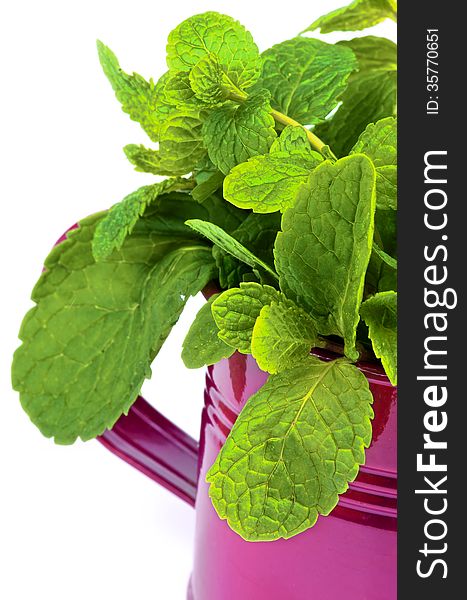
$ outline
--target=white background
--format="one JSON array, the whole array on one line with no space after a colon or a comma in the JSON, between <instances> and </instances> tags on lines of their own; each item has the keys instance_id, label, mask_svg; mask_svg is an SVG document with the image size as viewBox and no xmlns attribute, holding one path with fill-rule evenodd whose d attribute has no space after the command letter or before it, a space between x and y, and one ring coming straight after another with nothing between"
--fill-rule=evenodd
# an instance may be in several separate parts
<instances>
[{"instance_id":1,"label":"white background","mask_svg":"<svg viewBox=\"0 0 467 600\"><path fill-rule=\"evenodd\" d=\"M215 10L235 16L251 31L261 50L298 34L319 15L344 4L345 0L283 1L206 1L82 0L78 2L20 0L3 4L0 14L0 237L3 278L1 287L0 456L0 598L7 600L145 599L184 600L191 566L194 513L190 507L117 459L95 441L63 448L42 437L20 408L17 394L11 391L9 369L22 316L31 305L29 294L41 270L42 261L60 234L79 218L110 206L125 195L152 180L151 176L134 172L121 151L126 143L147 143L144 132L122 112L98 64L94 40L101 39L115 51L124 69L157 79L165 70L165 40L170 30L182 20L200 11ZM143 395L196 438L198 434L204 377L202 371L187 372L179 358L181 341L202 299L192 299L180 323L155 362L152 381L143 386ZM395 38L395 24L386 22L370 32ZM329 41L353 35L322 36Z\"/></svg>"}]
</instances>

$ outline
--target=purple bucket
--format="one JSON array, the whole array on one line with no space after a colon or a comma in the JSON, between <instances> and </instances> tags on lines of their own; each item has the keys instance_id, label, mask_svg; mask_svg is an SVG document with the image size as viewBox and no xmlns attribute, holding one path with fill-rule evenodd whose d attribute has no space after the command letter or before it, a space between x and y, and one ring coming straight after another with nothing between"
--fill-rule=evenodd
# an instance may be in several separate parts
<instances>
[{"instance_id":1,"label":"purple bucket","mask_svg":"<svg viewBox=\"0 0 467 600\"><path fill-rule=\"evenodd\" d=\"M102 443L119 456L196 507L196 524L194 566L188 593L188 600L390 600L396 599L397 491L397 392L378 366L369 364L358 365L369 381L374 398L373 442L366 453L366 463L347 492L340 497L339 504L328 517L320 517L314 527L290 539L271 542L246 542L229 528L226 522L219 519L210 501L205 476L216 457L245 402L266 380L267 374L261 371L251 357L236 353L229 360L224 360L208 369L200 441L199 445L139 397L126 417L122 417L112 429L99 438Z\"/></svg>"}]
</instances>

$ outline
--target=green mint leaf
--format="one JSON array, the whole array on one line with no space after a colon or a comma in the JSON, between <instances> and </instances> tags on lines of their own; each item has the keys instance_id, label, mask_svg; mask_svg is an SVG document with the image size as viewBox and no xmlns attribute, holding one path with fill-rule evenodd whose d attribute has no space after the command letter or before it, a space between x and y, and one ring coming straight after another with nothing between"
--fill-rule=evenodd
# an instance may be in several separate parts
<instances>
[{"instance_id":1,"label":"green mint leaf","mask_svg":"<svg viewBox=\"0 0 467 600\"><path fill-rule=\"evenodd\" d=\"M348 154L362 132L369 123L375 122L387 116L391 116L395 113L397 89L397 72L381 71L371 71L351 80L342 99L343 103L331 120L323 124L316 129L316 134L327 141L335 153L339 156Z\"/></svg>"},{"instance_id":2,"label":"green mint leaf","mask_svg":"<svg viewBox=\"0 0 467 600\"><path fill-rule=\"evenodd\" d=\"M274 46L263 53L264 65L260 84L271 92L272 97L271 102L272 107L305 125L320 123L337 105L340 96L345 89L349 75L358 66L355 57L351 50L342 46L328 44L319 40L306 38L295 38Z\"/></svg>"},{"instance_id":3,"label":"green mint leaf","mask_svg":"<svg viewBox=\"0 0 467 600\"><path fill-rule=\"evenodd\" d=\"M252 95L240 105L228 104L214 110L209 114L203 127L203 137L211 160L224 174L228 174L234 166L247 160L251 157L269 152L270 146L276 138L275 123L270 111L269 96L267 92L262 91Z\"/></svg>"},{"instance_id":4,"label":"green mint leaf","mask_svg":"<svg viewBox=\"0 0 467 600\"><path fill-rule=\"evenodd\" d=\"M272 251L275 239L277 234L280 229L280 217L279 213L272 213L265 215L259 215L251 212L231 235L244 246L248 248L268 265L274 265L273 251ZM219 282L222 289L238 286L240 282L244 281L244 277L252 271L244 263L237 260L232 255L225 252L217 246L214 246L213 253L219 272Z\"/></svg>"},{"instance_id":5,"label":"green mint leaf","mask_svg":"<svg viewBox=\"0 0 467 600\"><path fill-rule=\"evenodd\" d=\"M380 259L390 267L393 269L397 270L397 260L385 252L375 243L373 243L373 252L375 252Z\"/></svg>"},{"instance_id":6,"label":"green mint leaf","mask_svg":"<svg viewBox=\"0 0 467 600\"><path fill-rule=\"evenodd\" d=\"M365 278L365 286L364 297L366 298L378 292L397 290L397 260L382 248L387 247L395 256L396 250L396 223L395 218L396 212L392 210L382 210L376 209L375 214L375 229L373 246L371 255Z\"/></svg>"},{"instance_id":7,"label":"green mint leaf","mask_svg":"<svg viewBox=\"0 0 467 600\"><path fill-rule=\"evenodd\" d=\"M126 156L130 163L134 165L136 171L140 172L149 173L156 175L167 174L161 165L160 155L159 151L148 148L143 145L128 144L123 149Z\"/></svg>"},{"instance_id":8,"label":"green mint leaf","mask_svg":"<svg viewBox=\"0 0 467 600\"><path fill-rule=\"evenodd\" d=\"M207 106L199 100L192 89L189 78L189 73L185 72L175 72L168 71L157 82L156 87L158 94L154 109L154 113L162 127L166 120L174 116L202 117L202 112Z\"/></svg>"},{"instance_id":9,"label":"green mint leaf","mask_svg":"<svg viewBox=\"0 0 467 600\"><path fill-rule=\"evenodd\" d=\"M381 69L386 70L395 70L397 67L397 45L389 39L375 36L362 36L364 37L355 38L351 40L341 40L336 44L345 46L351 49L357 58L359 71L365 71Z\"/></svg>"},{"instance_id":10,"label":"green mint leaf","mask_svg":"<svg viewBox=\"0 0 467 600\"><path fill-rule=\"evenodd\" d=\"M304 361L309 355L312 347L316 346L317 338L317 332L314 322L307 313L290 301L285 302L273 302L269 305L263 307L254 325L251 344L251 352L261 369L270 373L276 373L291 368Z\"/></svg>"},{"instance_id":11,"label":"green mint leaf","mask_svg":"<svg viewBox=\"0 0 467 600\"><path fill-rule=\"evenodd\" d=\"M219 172L216 166L212 162L207 155L203 156L193 170L193 176L197 184L203 183L207 180L214 174Z\"/></svg>"},{"instance_id":12,"label":"green mint leaf","mask_svg":"<svg viewBox=\"0 0 467 600\"><path fill-rule=\"evenodd\" d=\"M376 122L386 117L394 116L396 112L397 94L397 72L395 68L396 50L396 45L382 38L368 37L338 43L353 50L357 47L359 55L359 70L350 77L347 88L342 96L342 104L332 118L322 124L318 125L315 132L317 136L326 141L338 156L343 156L348 154L368 124ZM379 54L379 61L373 60L377 54L378 50L382 50L386 58ZM394 55L389 55L388 44L392 44ZM365 45L360 41L365 39Z\"/></svg>"},{"instance_id":13,"label":"green mint leaf","mask_svg":"<svg viewBox=\"0 0 467 600\"><path fill-rule=\"evenodd\" d=\"M375 229L377 233L380 247L387 253L392 256L397 256L397 212L394 210L382 210L376 209L375 214Z\"/></svg>"},{"instance_id":14,"label":"green mint leaf","mask_svg":"<svg viewBox=\"0 0 467 600\"><path fill-rule=\"evenodd\" d=\"M365 451L371 440L372 397L366 378L357 368L341 359L325 363L311 356L305 364L270 377L260 390L248 400L206 478L210 485L209 494L220 517L227 520L230 527L245 539L251 541L265 541L291 537L313 526L319 515L328 515L338 502L338 495L345 492L357 475L359 467L365 460Z\"/></svg>"},{"instance_id":15,"label":"green mint leaf","mask_svg":"<svg viewBox=\"0 0 467 600\"><path fill-rule=\"evenodd\" d=\"M199 60L189 73L189 78L191 87L197 98L203 102L211 106L221 103L226 100L230 92L238 92L236 88L228 78L224 72L215 54L209 54Z\"/></svg>"},{"instance_id":16,"label":"green mint leaf","mask_svg":"<svg viewBox=\"0 0 467 600\"><path fill-rule=\"evenodd\" d=\"M150 224L147 227L147 235L150 236L154 233L170 237L182 237L186 239L201 240L206 243L205 237L201 235L184 223L186 219L198 219L220 224L229 232L235 230L242 221L243 212L226 202L220 197L214 195L206 202L202 204L196 202L187 192L171 192L161 196L159 201L151 205L145 212L145 216L151 217L143 222Z\"/></svg>"},{"instance_id":17,"label":"green mint leaf","mask_svg":"<svg viewBox=\"0 0 467 600\"><path fill-rule=\"evenodd\" d=\"M223 292L212 304L212 313L219 330L218 336L231 346L236 348L240 352L246 354L251 353L251 342L254 326L262 308L274 301L286 300L284 296L274 288L267 285L263 285L253 282L241 283L239 288L232 288Z\"/></svg>"},{"instance_id":18,"label":"green mint leaf","mask_svg":"<svg viewBox=\"0 0 467 600\"><path fill-rule=\"evenodd\" d=\"M181 175L191 172L201 159L205 156L206 152L203 142L202 130L203 120L199 113L187 113L176 113L168 117L161 126L159 148L160 163L164 174Z\"/></svg>"},{"instance_id":19,"label":"green mint leaf","mask_svg":"<svg viewBox=\"0 0 467 600\"><path fill-rule=\"evenodd\" d=\"M397 271L381 260L375 252L372 252L365 279L365 292L364 297L366 298L373 295L378 292L391 291L397 291Z\"/></svg>"},{"instance_id":20,"label":"green mint leaf","mask_svg":"<svg viewBox=\"0 0 467 600\"><path fill-rule=\"evenodd\" d=\"M211 297L207 303L199 310L187 334L183 343L182 358L184 363L187 368L194 369L214 364L224 358L228 358L235 352L235 348L227 344L218 337L218 328L214 320L212 313L211 306L217 295Z\"/></svg>"},{"instance_id":21,"label":"green mint leaf","mask_svg":"<svg viewBox=\"0 0 467 600\"><path fill-rule=\"evenodd\" d=\"M397 385L397 293L393 291L390 291L377 294L362 303L360 312L362 317L369 329L369 335L376 356L381 359L383 366L388 377L393 385Z\"/></svg>"},{"instance_id":22,"label":"green mint leaf","mask_svg":"<svg viewBox=\"0 0 467 600\"><path fill-rule=\"evenodd\" d=\"M212 249L213 256L218 270L218 280L221 289L226 289L232 287L238 286L241 282L245 281L245 277L248 277L247 281L251 280L249 278L252 272L252 268L247 265L243 262L236 259L230 254L221 249L219 246L214 245ZM254 277L253 281L259 281L260 278Z\"/></svg>"},{"instance_id":23,"label":"green mint leaf","mask_svg":"<svg viewBox=\"0 0 467 600\"><path fill-rule=\"evenodd\" d=\"M313 31L319 28L321 33L327 33L337 31L357 31L371 27L389 18L396 22L397 18L397 4L395 0L355 0L349 5L335 10L330 13L319 18L310 25L305 31Z\"/></svg>"},{"instance_id":24,"label":"green mint leaf","mask_svg":"<svg viewBox=\"0 0 467 600\"><path fill-rule=\"evenodd\" d=\"M359 308L362 299L365 273L369 262L373 240L375 201L375 168L365 155L354 155L340 160L333 164L325 161L313 171L307 184L300 188L294 205L284 213L282 221L282 232L277 235L274 253L282 291L308 311L317 323L319 333L341 335L344 339L346 355L353 360L359 358L355 347L356 329L359 319Z\"/></svg>"},{"instance_id":25,"label":"green mint leaf","mask_svg":"<svg viewBox=\"0 0 467 600\"><path fill-rule=\"evenodd\" d=\"M283 211L293 204L297 191L301 184L306 182L311 171L322 162L322 158L317 152L311 152L307 154L297 153L292 154L277 151L267 155L254 157L234 167L224 181L224 198L239 208L250 209L257 213L270 213L278 211Z\"/></svg>"},{"instance_id":26,"label":"green mint leaf","mask_svg":"<svg viewBox=\"0 0 467 600\"><path fill-rule=\"evenodd\" d=\"M177 105L181 104L184 110L188 109L189 111L198 110L198 107L194 107L193 103L194 95L192 91L188 93L184 82L179 82L172 79L177 75L170 72L165 72L159 79L155 85L157 96L154 108L154 117L159 121L159 129L167 117L177 111ZM183 88L183 93L181 90L177 91L176 87ZM191 93L190 100L186 97ZM166 89L170 83L170 89Z\"/></svg>"},{"instance_id":27,"label":"green mint leaf","mask_svg":"<svg viewBox=\"0 0 467 600\"><path fill-rule=\"evenodd\" d=\"M115 423L122 413L126 414L139 392L144 379L149 376L151 363L181 313L188 297L195 294L209 282L214 274L211 252L202 242L166 236L148 236L147 229L151 225L144 219L140 220L119 251L106 261L95 263L91 247L95 229L103 217L102 213L83 220L78 229L68 233L68 239L54 248L45 263L45 269L33 291L32 298L36 305L27 314L21 326L20 337L23 343L15 353L12 371L13 386L21 395L22 406L44 435L64 444L72 443L79 437L86 440L101 434Z\"/></svg>"},{"instance_id":28,"label":"green mint leaf","mask_svg":"<svg viewBox=\"0 0 467 600\"><path fill-rule=\"evenodd\" d=\"M157 175L164 175L175 176L190 173L199 162L206 154L202 136L202 118L198 112L181 112L177 110L166 117L159 131L159 150L149 149L141 145L127 145L124 149L126 156L138 171L148 172Z\"/></svg>"},{"instance_id":29,"label":"green mint leaf","mask_svg":"<svg viewBox=\"0 0 467 600\"><path fill-rule=\"evenodd\" d=\"M259 267L263 269L276 280L278 279L276 273L272 270L270 266L256 256L220 227L213 223L204 221L198 219L186 220L186 224L199 233L203 235L226 252L253 268Z\"/></svg>"},{"instance_id":30,"label":"green mint leaf","mask_svg":"<svg viewBox=\"0 0 467 600\"><path fill-rule=\"evenodd\" d=\"M397 221L396 223L397 212L393 210L382 210L376 209L375 214L375 235L376 245L374 242L372 252L366 275L365 286L365 296L372 295L378 292L397 290L397 261L394 267L395 256L397 255Z\"/></svg>"},{"instance_id":31,"label":"green mint leaf","mask_svg":"<svg viewBox=\"0 0 467 600\"><path fill-rule=\"evenodd\" d=\"M376 203L378 208L383 209L397 209L397 122L395 118L388 117L373 124L368 125L352 149L351 154L358 153L364 154L371 158L376 168Z\"/></svg>"},{"instance_id":32,"label":"green mint leaf","mask_svg":"<svg viewBox=\"0 0 467 600\"><path fill-rule=\"evenodd\" d=\"M120 202L116 204L109 210L101 221L97 224L92 244L92 249L95 260L100 260L106 258L115 250L119 249L149 205L155 202L160 195L183 186L188 182L176 179L168 179L158 183L140 188L127 196Z\"/></svg>"},{"instance_id":33,"label":"green mint leaf","mask_svg":"<svg viewBox=\"0 0 467 600\"><path fill-rule=\"evenodd\" d=\"M159 140L160 119L155 111L161 91L161 85L154 85L153 80L147 81L136 73L129 75L122 70L114 53L106 46L98 40L97 44L99 59L105 74L111 84L117 98L121 104L123 111L130 115L131 119L138 122L153 142Z\"/></svg>"},{"instance_id":34,"label":"green mint leaf","mask_svg":"<svg viewBox=\"0 0 467 600\"><path fill-rule=\"evenodd\" d=\"M206 200L220 188L222 187L224 179L224 175L218 171L214 171L206 180L201 183L198 183L192 191L192 196L196 201L201 203Z\"/></svg>"},{"instance_id":35,"label":"green mint leaf","mask_svg":"<svg viewBox=\"0 0 467 600\"><path fill-rule=\"evenodd\" d=\"M207 12L186 19L170 33L167 46L167 64L170 69L176 71L190 71L203 59L211 54L215 56L224 73L236 87L243 89L249 88L258 78L261 70L261 61L258 49L251 35L239 22L228 16L214 12Z\"/></svg>"},{"instance_id":36,"label":"green mint leaf","mask_svg":"<svg viewBox=\"0 0 467 600\"><path fill-rule=\"evenodd\" d=\"M274 241L277 234L280 229L281 217L279 213L272 213L265 215L261 215L249 212L232 234L241 244L254 250L255 254L268 264L274 265L273 249ZM241 215L245 215L245 211L241 211Z\"/></svg>"},{"instance_id":37,"label":"green mint leaf","mask_svg":"<svg viewBox=\"0 0 467 600\"><path fill-rule=\"evenodd\" d=\"M310 154L312 151L305 129L300 126L290 126L285 127L278 138L273 143L270 149L270 153L283 152L305 154Z\"/></svg>"},{"instance_id":38,"label":"green mint leaf","mask_svg":"<svg viewBox=\"0 0 467 600\"><path fill-rule=\"evenodd\" d=\"M165 82L164 93L164 98L167 103L176 107L180 106L184 109L189 108L187 107L199 108L202 104L196 96L191 86L189 74L190 73L182 72L173 73L169 72Z\"/></svg>"},{"instance_id":39,"label":"green mint leaf","mask_svg":"<svg viewBox=\"0 0 467 600\"><path fill-rule=\"evenodd\" d=\"M253 213L249 213L239 226L231 233L240 243L253 251L255 255L261 259L269 265L274 266L273 246L277 234L280 229L281 218L279 213L272 213L265 215L260 215Z\"/></svg>"}]
</instances>

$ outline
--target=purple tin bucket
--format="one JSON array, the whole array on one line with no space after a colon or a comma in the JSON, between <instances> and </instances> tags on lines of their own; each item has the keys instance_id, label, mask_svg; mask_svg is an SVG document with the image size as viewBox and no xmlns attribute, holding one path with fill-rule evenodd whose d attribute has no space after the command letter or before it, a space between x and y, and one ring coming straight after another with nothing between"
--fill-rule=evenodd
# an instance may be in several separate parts
<instances>
[{"instance_id":1,"label":"purple tin bucket","mask_svg":"<svg viewBox=\"0 0 467 600\"><path fill-rule=\"evenodd\" d=\"M199 444L162 416L143 399L139 397L127 416L121 417L111 431L107 431L99 440L114 453L195 507L196 515L194 566L188 592L188 600L390 600L396 599L397 537L397 392L378 365L362 363L358 365L367 378L374 397L373 441L366 453L366 464L329 516L319 518L314 527L290 539L271 542L247 542L235 533L217 515L210 501L205 476L216 457L245 402L266 380L267 374L261 371L252 357L237 353L208 369L200 440Z\"/></svg>"}]
</instances>

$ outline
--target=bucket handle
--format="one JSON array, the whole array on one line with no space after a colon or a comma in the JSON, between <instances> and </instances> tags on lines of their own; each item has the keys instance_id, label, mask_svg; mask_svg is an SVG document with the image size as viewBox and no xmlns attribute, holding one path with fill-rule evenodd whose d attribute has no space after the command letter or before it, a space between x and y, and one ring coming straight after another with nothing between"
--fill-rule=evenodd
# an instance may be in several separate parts
<instances>
[{"instance_id":1,"label":"bucket handle","mask_svg":"<svg viewBox=\"0 0 467 600\"><path fill-rule=\"evenodd\" d=\"M195 504L198 474L198 452L199 444L187 434L155 409L143 398L139 396L126 415L120 417L112 429L108 430L98 437L98 441L114 454L152 479L192 506Z\"/></svg>"}]
</instances>

